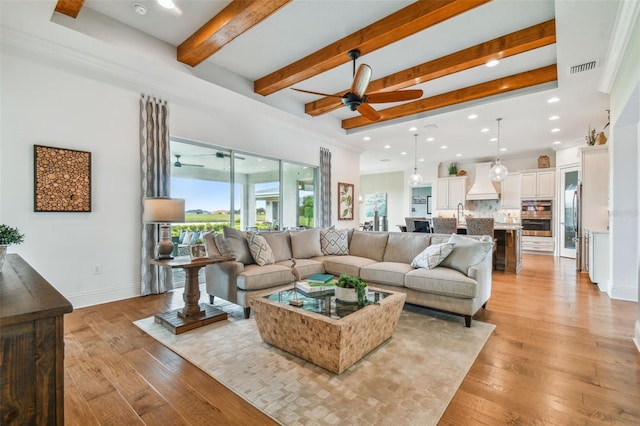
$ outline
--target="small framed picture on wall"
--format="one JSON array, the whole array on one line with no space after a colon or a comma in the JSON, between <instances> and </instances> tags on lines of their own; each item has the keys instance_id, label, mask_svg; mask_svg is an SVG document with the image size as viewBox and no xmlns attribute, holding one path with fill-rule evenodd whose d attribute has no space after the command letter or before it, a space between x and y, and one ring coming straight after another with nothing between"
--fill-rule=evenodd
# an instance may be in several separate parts
<instances>
[{"instance_id":1,"label":"small framed picture on wall","mask_svg":"<svg viewBox=\"0 0 640 426\"><path fill-rule=\"evenodd\" d=\"M353 184L338 182L338 220L353 220L354 214L354 186Z\"/></svg>"}]
</instances>

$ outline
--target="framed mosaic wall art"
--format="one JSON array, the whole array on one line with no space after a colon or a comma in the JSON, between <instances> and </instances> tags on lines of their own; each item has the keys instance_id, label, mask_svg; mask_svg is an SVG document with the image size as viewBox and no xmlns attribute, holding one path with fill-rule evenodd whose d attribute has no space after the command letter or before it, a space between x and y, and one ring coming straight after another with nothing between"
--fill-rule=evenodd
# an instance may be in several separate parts
<instances>
[{"instance_id":1,"label":"framed mosaic wall art","mask_svg":"<svg viewBox=\"0 0 640 426\"><path fill-rule=\"evenodd\" d=\"M91 153L87 152L46 146L34 145L34 212L91 212Z\"/></svg>"}]
</instances>

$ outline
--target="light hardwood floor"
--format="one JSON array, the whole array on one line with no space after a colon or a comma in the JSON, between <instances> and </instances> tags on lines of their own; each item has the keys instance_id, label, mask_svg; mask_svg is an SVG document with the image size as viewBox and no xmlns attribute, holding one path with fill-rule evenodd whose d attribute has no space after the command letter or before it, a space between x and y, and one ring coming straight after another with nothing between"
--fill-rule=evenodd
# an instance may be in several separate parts
<instances>
[{"instance_id":1,"label":"light hardwood floor","mask_svg":"<svg viewBox=\"0 0 640 426\"><path fill-rule=\"evenodd\" d=\"M466 377L441 420L441 425L501 425L640 424L640 356L632 341L637 305L630 302L611 300L600 292L583 274L576 274L573 260L525 254L523 271L518 275L494 272L492 296L485 311L480 311L474 319L495 324L496 328ZM65 317L65 420L67 425L258 425L275 423L207 375L160 344L133 325L132 321L183 305L181 292L143 297L75 310Z\"/></svg>"}]
</instances>

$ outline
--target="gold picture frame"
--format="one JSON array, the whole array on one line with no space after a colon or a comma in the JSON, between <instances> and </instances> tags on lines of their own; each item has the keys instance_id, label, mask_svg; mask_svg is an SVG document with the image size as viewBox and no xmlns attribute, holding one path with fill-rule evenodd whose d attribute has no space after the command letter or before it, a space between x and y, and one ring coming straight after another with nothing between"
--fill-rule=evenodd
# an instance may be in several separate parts
<instances>
[{"instance_id":1,"label":"gold picture frame","mask_svg":"<svg viewBox=\"0 0 640 426\"><path fill-rule=\"evenodd\" d=\"M34 212L91 212L91 153L89 152L37 145L34 145Z\"/></svg>"},{"instance_id":2,"label":"gold picture frame","mask_svg":"<svg viewBox=\"0 0 640 426\"><path fill-rule=\"evenodd\" d=\"M189 246L189 251L191 260L206 258L208 257L206 252L206 248L204 244L195 244Z\"/></svg>"},{"instance_id":3,"label":"gold picture frame","mask_svg":"<svg viewBox=\"0 0 640 426\"><path fill-rule=\"evenodd\" d=\"M348 183L338 182L338 220L353 220L354 216L354 185Z\"/></svg>"}]
</instances>

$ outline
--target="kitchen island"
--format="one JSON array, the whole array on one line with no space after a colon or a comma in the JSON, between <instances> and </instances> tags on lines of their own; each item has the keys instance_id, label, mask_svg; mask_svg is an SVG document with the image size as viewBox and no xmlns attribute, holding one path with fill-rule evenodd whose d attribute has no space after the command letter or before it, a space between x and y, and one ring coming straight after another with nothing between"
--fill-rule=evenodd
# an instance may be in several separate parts
<instances>
[{"instance_id":1,"label":"kitchen island","mask_svg":"<svg viewBox=\"0 0 640 426\"><path fill-rule=\"evenodd\" d=\"M519 224L495 222L494 227L494 237L496 241L496 252L494 252L496 269L501 271L513 273L519 273L522 267L522 255L521 251L522 233L522 226ZM463 223L458 226L458 234L466 234L466 225Z\"/></svg>"}]
</instances>

